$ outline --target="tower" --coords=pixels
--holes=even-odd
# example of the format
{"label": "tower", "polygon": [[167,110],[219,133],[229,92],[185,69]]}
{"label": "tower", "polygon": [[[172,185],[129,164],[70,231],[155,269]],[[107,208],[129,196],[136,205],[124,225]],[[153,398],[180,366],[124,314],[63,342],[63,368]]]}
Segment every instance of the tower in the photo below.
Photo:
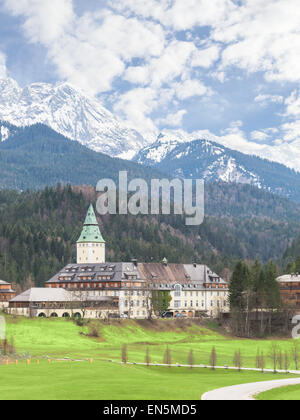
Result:
{"label": "tower", "polygon": [[105,263],[105,242],[101,234],[98,222],[97,221],[92,203],[88,210],[87,214],[82,231],[80,237],[77,242],[77,264],[83,264],[87,263],[90,264]]}

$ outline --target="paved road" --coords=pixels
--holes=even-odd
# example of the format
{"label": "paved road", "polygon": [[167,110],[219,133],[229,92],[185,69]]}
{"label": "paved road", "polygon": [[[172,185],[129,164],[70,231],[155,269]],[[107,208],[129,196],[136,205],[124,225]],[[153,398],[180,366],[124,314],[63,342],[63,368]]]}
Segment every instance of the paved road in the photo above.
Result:
{"label": "paved road", "polygon": [[254,396],[262,392],[281,387],[285,386],[294,385],[300,384],[300,378],[293,378],[291,379],[277,380],[265,382],[252,383],[233,386],[217,389],[206,393],[202,396],[202,400],[216,400],[220,401],[233,400],[254,400]]}

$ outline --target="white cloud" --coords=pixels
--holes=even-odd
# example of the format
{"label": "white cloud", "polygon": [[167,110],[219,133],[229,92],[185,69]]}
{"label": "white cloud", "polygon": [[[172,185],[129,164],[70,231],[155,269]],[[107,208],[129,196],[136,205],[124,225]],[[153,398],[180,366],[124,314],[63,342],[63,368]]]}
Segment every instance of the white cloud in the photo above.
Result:
{"label": "white cloud", "polygon": [[[142,132],[149,140],[158,134],[157,123],[180,128],[186,113],[182,102],[194,96],[212,96],[212,87],[206,86],[205,75],[224,83],[235,77],[232,66],[250,73],[263,71],[266,82],[300,82],[300,4],[299,0],[182,0],[113,0],[99,3],[99,8],[92,13],[75,14],[72,0],[2,0],[6,10],[13,15],[22,18],[23,23],[21,27],[29,42],[42,45],[47,48],[49,60],[55,65],[58,77],[68,81],[93,94],[107,92],[115,112],[129,124]],[[192,135],[206,137],[243,152],[256,154],[300,168],[300,124],[297,119],[300,115],[300,90],[295,90],[285,99],[281,95],[265,93],[256,96],[254,102],[262,106],[272,103],[285,106],[284,120],[277,127],[261,130],[252,129],[248,138],[239,121],[223,124],[228,127],[218,136],[205,129]],[[6,75],[5,56],[0,53],[0,75]],[[204,35],[195,35],[200,27]],[[179,36],[178,31],[186,31],[185,36]],[[223,85],[227,93],[231,86]],[[123,81],[122,92],[117,89]],[[267,88],[258,92],[271,92]],[[239,114],[231,119],[241,118]],[[119,78],[117,86],[113,84]],[[158,110],[161,117],[157,118]]]}
{"label": "white cloud", "polygon": [[158,135],[158,131],[153,121],[149,116],[152,112],[152,111],[158,107],[158,99],[157,91],[151,88],[136,88],[120,96],[118,100],[114,105],[114,111],[130,124],[134,121],[135,123],[135,128],[143,134],[150,141]]}
{"label": "white cloud", "polygon": [[299,117],[300,115],[300,90],[296,90],[291,93],[291,95],[285,100],[286,112],[285,116]]}
{"label": "white cloud", "polygon": [[73,11],[72,0],[54,0],[50,2],[38,0],[26,0],[16,1],[5,0],[6,9],[16,16],[22,16],[24,20],[23,28],[29,41],[33,43],[40,43],[48,48],[48,56],[56,66],[58,76],[94,94],[111,90],[114,79],[122,75],[128,62],[137,57],[142,59],[161,56],[165,45],[165,35],[160,25],[149,22],[142,22],[135,18],[127,18],[113,13],[105,9],[93,14],[87,13],[80,17],[76,16]]}
{"label": "white cloud", "polygon": [[30,40],[32,42],[42,43],[48,45],[57,40],[60,36],[64,35],[65,31],[73,29],[72,24],[74,22],[75,16],[73,10],[72,0],[53,0],[49,1],[41,0],[4,0],[4,7],[14,15],[17,16],[25,16],[25,21],[23,27],[27,36]]}
{"label": "white cloud", "polygon": [[263,106],[265,106],[269,103],[271,102],[272,103],[279,104],[283,103],[284,99],[283,96],[279,95],[263,94],[258,94],[254,99],[254,101],[259,103]]}
{"label": "white cloud", "polygon": [[182,124],[183,117],[187,114],[187,111],[183,109],[184,110],[179,110],[178,112],[169,114],[164,118],[158,119],[154,122],[156,122],[156,124],[170,127],[180,127]]}
{"label": "white cloud", "polygon": [[217,45],[213,45],[209,47],[204,49],[198,50],[195,52],[193,54],[191,63],[192,67],[201,67],[208,68],[210,67],[218,60],[220,52],[220,47]]}
{"label": "white cloud", "polygon": [[251,139],[254,140],[261,142],[263,142],[269,139],[270,136],[266,133],[262,131],[254,130],[256,131],[252,131],[250,135]]}
{"label": "white cloud", "polygon": [[223,25],[214,24],[214,30],[211,37],[216,41],[227,44],[222,54],[223,61],[221,66],[224,68],[234,65],[249,72],[263,71],[267,80],[300,81],[300,47],[299,38],[300,4],[298,0],[289,0],[288,5],[285,0],[247,0],[230,15]]}
{"label": "white cloud", "polygon": [[234,11],[236,7],[233,1],[229,0],[149,0],[146,2],[143,0],[111,0],[110,4],[114,8],[122,12],[133,13],[144,18],[152,18],[158,21],[163,25],[174,30],[179,31],[191,29],[196,26],[210,26],[225,21],[229,13]]}
{"label": "white cloud", "polygon": [[6,62],[6,57],[1,51],[0,54],[0,80],[1,78],[5,78],[9,75],[7,73]]}
{"label": "white cloud", "polygon": [[188,79],[182,82],[172,84],[172,87],[175,91],[177,98],[181,100],[184,100],[191,97],[196,96],[210,95],[211,93],[207,87],[200,82],[201,81]]}

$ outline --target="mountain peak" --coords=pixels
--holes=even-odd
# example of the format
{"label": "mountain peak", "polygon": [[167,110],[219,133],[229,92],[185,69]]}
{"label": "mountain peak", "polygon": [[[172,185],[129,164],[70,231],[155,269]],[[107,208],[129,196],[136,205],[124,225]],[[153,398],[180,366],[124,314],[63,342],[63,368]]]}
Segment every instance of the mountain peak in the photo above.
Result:
{"label": "mountain peak", "polygon": [[171,177],[176,177],[188,179],[202,179],[208,182],[216,182],[237,183],[254,185],[260,189],[268,191],[300,201],[300,174],[278,163],[252,156],[227,148],[222,145],[206,139],[189,139],[185,143],[183,136],[178,140],[175,136],[160,136],[160,140],[147,147],[140,151],[134,159],[138,163],[150,166],[166,174]]}
{"label": "mountain peak", "polygon": [[132,158],[146,143],[145,139],[136,131],[129,128],[109,111],[102,104],[97,98],[91,97],[68,82],[64,82],[54,85],[47,83],[34,83],[22,88],[11,78],[0,80],[0,120],[6,121],[18,127],[41,123],[45,124],[66,137],[76,140],[93,150],[107,154],[113,157]]}

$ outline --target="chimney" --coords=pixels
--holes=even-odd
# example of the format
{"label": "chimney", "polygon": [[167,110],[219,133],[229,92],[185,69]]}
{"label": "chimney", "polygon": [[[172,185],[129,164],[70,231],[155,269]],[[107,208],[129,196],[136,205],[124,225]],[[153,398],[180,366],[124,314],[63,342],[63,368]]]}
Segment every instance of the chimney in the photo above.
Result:
{"label": "chimney", "polygon": [[132,259],[131,261],[134,265],[136,268],[138,265],[138,260],[136,259]]}

